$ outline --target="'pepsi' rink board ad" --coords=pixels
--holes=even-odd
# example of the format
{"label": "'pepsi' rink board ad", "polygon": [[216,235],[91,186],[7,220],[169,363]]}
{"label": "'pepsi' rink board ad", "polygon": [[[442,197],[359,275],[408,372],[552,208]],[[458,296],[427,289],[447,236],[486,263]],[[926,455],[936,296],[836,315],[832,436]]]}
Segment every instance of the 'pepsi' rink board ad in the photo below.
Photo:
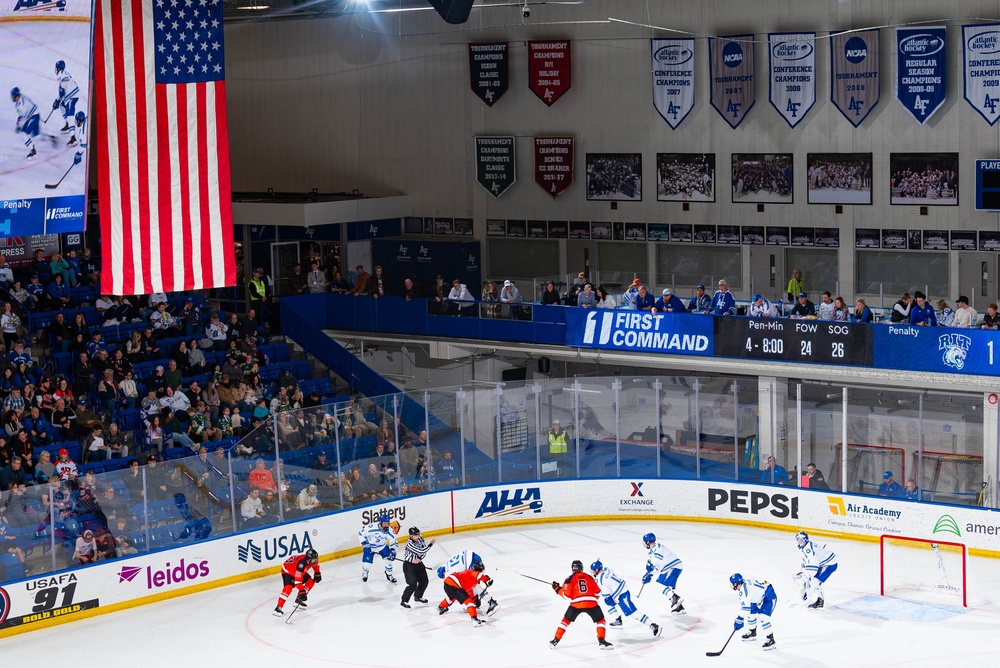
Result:
{"label": "'pepsi' rink board ad", "polygon": [[996,375],[1000,370],[1000,333],[994,331],[920,326],[905,324],[869,324],[813,320],[705,316],[693,314],[653,314],[628,310],[566,309],[566,342],[567,346],[609,350],[845,365],[913,371],[975,375]]}
{"label": "'pepsi' rink board ad", "polygon": [[19,237],[84,231],[86,217],[87,146],[89,137],[89,79],[91,68],[91,38],[92,2],[88,0],[0,0],[0,92],[10,99],[4,110],[7,115],[0,124],[0,237]]}

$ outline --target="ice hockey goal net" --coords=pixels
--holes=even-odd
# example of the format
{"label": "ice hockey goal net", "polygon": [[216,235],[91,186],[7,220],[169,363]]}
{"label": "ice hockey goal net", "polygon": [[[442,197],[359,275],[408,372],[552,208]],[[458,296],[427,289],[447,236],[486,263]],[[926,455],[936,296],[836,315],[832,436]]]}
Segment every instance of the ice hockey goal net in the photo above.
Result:
{"label": "ice hockey goal net", "polygon": [[965,544],[926,539],[889,535],[882,535],[880,541],[881,596],[900,596],[925,591],[918,599],[968,606],[967,583],[967,553]]}

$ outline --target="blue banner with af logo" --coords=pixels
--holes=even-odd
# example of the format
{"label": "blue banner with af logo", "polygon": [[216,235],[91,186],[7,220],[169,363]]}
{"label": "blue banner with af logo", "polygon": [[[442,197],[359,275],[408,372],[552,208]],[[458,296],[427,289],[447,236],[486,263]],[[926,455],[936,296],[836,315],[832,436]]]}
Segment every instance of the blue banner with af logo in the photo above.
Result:
{"label": "blue banner with af logo", "polygon": [[896,33],[897,74],[896,87],[897,98],[919,123],[923,123],[933,115],[946,99],[946,74],[945,27],[928,27],[924,28],[897,28]]}
{"label": "blue banner with af logo", "polygon": [[915,326],[907,324],[888,325],[874,327],[874,362],[877,367],[894,369],[972,375],[996,375],[1000,370],[1000,339],[995,332],[981,330]]}
{"label": "blue banner with af logo", "polygon": [[650,313],[630,310],[600,310],[571,308],[566,311],[566,346],[618,350],[706,356],[713,355],[713,318],[700,315],[676,314],[671,313],[654,315]]}

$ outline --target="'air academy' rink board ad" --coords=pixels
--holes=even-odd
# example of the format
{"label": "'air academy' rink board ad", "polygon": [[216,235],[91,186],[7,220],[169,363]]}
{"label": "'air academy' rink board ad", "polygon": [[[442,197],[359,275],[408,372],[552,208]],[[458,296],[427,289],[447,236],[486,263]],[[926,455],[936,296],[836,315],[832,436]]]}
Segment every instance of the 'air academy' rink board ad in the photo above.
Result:
{"label": "'air academy' rink board ad", "polygon": [[0,102],[0,237],[22,236],[83,231],[85,225],[87,153],[91,56],[92,8],[91,0],[0,0],[0,91],[6,99]]}

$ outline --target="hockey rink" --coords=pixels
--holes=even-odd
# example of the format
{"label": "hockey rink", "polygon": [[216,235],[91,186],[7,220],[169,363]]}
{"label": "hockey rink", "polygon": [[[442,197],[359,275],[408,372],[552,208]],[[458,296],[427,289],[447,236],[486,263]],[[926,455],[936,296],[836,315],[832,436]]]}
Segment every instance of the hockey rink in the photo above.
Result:
{"label": "hockey rink", "polygon": [[[443,617],[435,609],[442,596],[442,584],[432,572],[427,604],[403,610],[398,603],[404,586],[399,561],[394,569],[400,583],[387,583],[377,557],[368,584],[360,581],[360,556],[321,563],[324,580],[312,590],[308,608],[300,609],[288,623],[271,615],[281,583],[278,575],[0,640],[0,649],[7,665],[31,665],[51,653],[51,640],[58,636],[59,654],[66,658],[88,649],[103,668],[134,665],[177,666],[181,660],[226,665],[436,666],[462,664],[477,666],[605,665],[854,666],[949,666],[1000,658],[994,639],[1000,616],[1000,560],[969,557],[970,594],[980,602],[970,609],[879,597],[879,544],[816,538],[836,551],[840,567],[826,585],[826,608],[815,612],[794,599],[792,577],[801,564],[793,533],[704,523],[623,521],[592,523],[559,523],[441,536],[428,558],[435,567],[458,550],[471,548],[481,555],[495,583],[490,591],[502,606],[484,628],[474,629],[466,613],[456,605]],[[665,627],[660,638],[653,638],[649,628],[626,617],[623,628],[607,630],[614,651],[599,651],[593,623],[586,616],[570,626],[557,650],[548,645],[567,605],[550,587],[517,574],[562,581],[569,574],[572,559],[582,559],[586,569],[597,558],[628,579],[635,604]],[[765,653],[757,643],[742,643],[738,633],[720,657],[706,658],[706,652],[719,650],[731,633],[739,602],[727,579],[735,571],[772,582],[780,601],[771,622],[778,649]],[[685,562],[678,586],[689,614],[671,618],[668,602],[653,582],[638,596],[646,555],[641,536],[650,530]]]}

